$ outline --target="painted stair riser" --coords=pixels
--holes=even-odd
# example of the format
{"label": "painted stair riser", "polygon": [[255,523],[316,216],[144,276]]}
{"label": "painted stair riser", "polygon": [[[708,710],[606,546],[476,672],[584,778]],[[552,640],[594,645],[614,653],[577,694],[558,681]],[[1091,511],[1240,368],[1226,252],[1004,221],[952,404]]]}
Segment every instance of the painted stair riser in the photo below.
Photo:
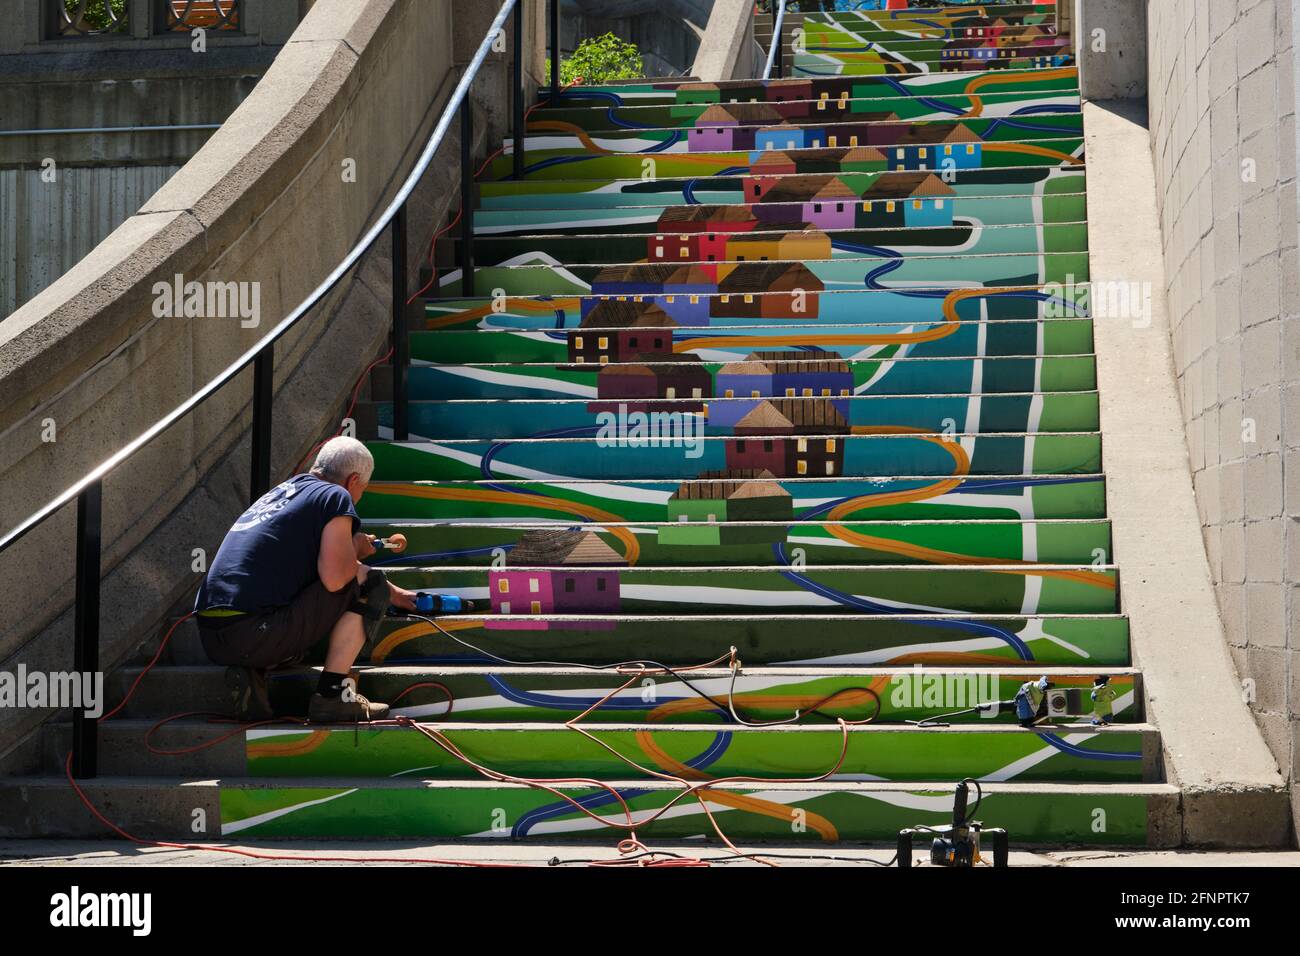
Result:
{"label": "painted stair riser", "polygon": [[[957,0],[942,0],[935,4],[926,5],[905,3],[901,9],[859,10],[840,12],[803,12],[788,10],[783,21],[789,27],[823,23],[863,26],[874,24],[886,29],[892,26],[906,27],[910,34],[919,30],[924,34],[937,28],[932,24],[949,25],[978,24],[995,17],[1011,23],[1054,23],[1056,19],[1056,3],[1018,3],[1007,0],[990,0],[977,4],[962,3]],[[755,12],[755,26],[774,23],[774,15],[769,12]]]}
{"label": "painted stair riser", "polygon": [[[776,478],[811,477],[890,477],[897,474],[951,476],[1093,475],[1101,470],[1101,439],[1097,433],[1027,435],[849,435],[824,432],[811,435],[765,435],[729,438],[664,435],[654,439],[552,438],[489,442],[467,440],[422,444],[388,445],[369,443],[373,452],[384,448],[374,478],[383,481],[465,481],[536,477],[598,480],[628,478],[692,480],[727,470],[767,470]],[[931,484],[936,496],[950,487],[944,479]]]}
{"label": "painted stair riser", "polygon": [[[1035,477],[1011,479],[975,478],[947,479],[939,489],[934,478],[861,480],[793,479],[774,482],[770,494],[790,498],[790,519],[797,522],[865,520],[1011,519],[1096,518],[1105,516],[1105,482],[1098,476],[1063,477]],[[636,481],[601,482],[513,481],[507,489],[494,482],[398,483],[374,480],[357,506],[362,517],[379,520],[410,519],[461,520],[478,518],[673,523],[683,510],[674,504],[674,496],[681,496],[680,483]],[[700,488],[700,500],[716,499],[718,512],[732,518],[766,514],[766,507],[723,505],[726,489],[706,481]]]}
{"label": "painted stair riser", "polygon": [[838,123],[868,122],[883,119],[904,121],[1014,116],[1020,114],[1025,106],[1050,105],[1057,112],[1077,111],[1082,107],[1078,90],[987,93],[976,95],[949,94],[912,98],[800,100],[713,107],[698,105],[670,107],[633,105],[594,107],[560,106],[533,113],[533,121],[542,124],[560,122],[591,132],[645,128],[650,129],[724,128],[737,121],[750,125],[774,125],[784,123],[818,128]]}
{"label": "painted stair riser", "polygon": [[[1158,739],[1152,731],[1089,727],[986,730],[968,726],[942,730],[849,729],[847,749],[838,727],[747,729],[735,726],[706,729],[659,729],[651,724],[626,730],[594,725],[589,731],[598,743],[567,727],[470,727],[438,724],[437,730],[474,763],[511,775],[544,778],[563,766],[563,775],[613,779],[644,779],[656,772],[681,773],[691,770],[713,777],[748,776],[777,780],[816,777],[833,770],[843,752],[843,762],[829,780],[954,781],[967,777],[1014,782],[1155,782]],[[429,779],[478,779],[480,774],[414,730],[394,727],[285,730],[269,727],[247,731],[247,774],[259,777],[386,777],[416,773]]]}
{"label": "painted stair riser", "polygon": [[[719,291],[719,279],[711,273],[679,273],[636,265],[602,276],[597,294],[561,295],[534,298],[504,294],[494,299],[434,299],[424,303],[424,329],[420,328],[419,309],[410,309],[413,329],[425,331],[545,331],[537,340],[567,341],[561,330],[575,330],[586,320],[589,328],[612,327],[606,314],[614,303],[629,307],[639,317],[657,307],[667,318],[658,318],[659,327],[704,328],[768,328],[766,334],[775,334],[778,328],[842,334],[857,327],[875,339],[855,339],[856,344],[922,344],[961,331],[949,325],[990,324],[993,339],[969,355],[988,353],[988,348],[1007,350],[1007,336],[1013,336],[1016,348],[1036,347],[1039,332],[1024,325],[1047,322],[1054,327],[1043,332],[1046,348],[1061,349],[1060,336],[1083,326],[1055,324],[1089,320],[1091,286],[1081,284],[973,291],[957,297],[953,289],[935,285],[906,291],[826,289],[811,273],[798,268],[788,274],[787,291]],[[1022,325],[1007,332],[1003,325],[1015,322]],[[724,275],[722,288],[733,286]],[[990,354],[1045,354],[996,352]]]}
{"label": "painted stair riser", "polygon": [[[1016,34],[1029,27],[1053,36],[1057,34],[1058,17],[1054,4],[1004,4],[996,1],[977,5],[955,4],[945,0],[937,4],[885,10],[817,11],[803,12],[788,10],[782,19],[784,36],[794,37],[794,30],[810,31],[835,29],[848,33],[861,33],[892,47],[895,42],[934,38],[959,39],[966,35],[962,30],[1001,24]],[[757,13],[754,22],[756,34],[770,37],[775,29],[775,14]]]}
{"label": "painted stair riser", "polygon": [[[1084,252],[1051,252],[1042,254],[882,257],[807,261],[804,268],[827,289],[887,288],[907,283],[940,288],[965,283],[976,287],[1066,285],[1090,281],[1088,255]],[[531,295],[541,293],[556,295],[621,294],[608,277],[601,278],[607,267],[596,262],[564,266],[545,264],[475,267],[474,272],[475,290],[500,290],[496,295]],[[758,274],[771,263],[796,263],[804,260],[773,255],[768,262],[752,261],[739,262],[730,278],[739,283],[749,273]],[[639,285],[640,276],[654,276],[652,264],[619,267],[626,285]],[[463,296],[459,270],[439,280],[439,296]],[[546,263],[547,252],[541,251],[530,261]],[[705,263],[704,267],[721,268],[731,263]],[[658,288],[646,288],[646,294],[654,294]],[[700,293],[717,291],[703,286]]]}
{"label": "painted stair riser", "polygon": [[[1093,351],[1092,319],[1048,319],[1040,321],[960,322],[931,321],[905,325],[840,325],[756,324],[751,317],[747,326],[666,328],[641,326],[635,329],[574,328],[550,330],[439,331],[413,332],[409,339],[413,359],[447,365],[494,363],[557,365],[551,373],[585,374],[593,381],[604,364],[661,364],[683,355],[696,355],[706,366],[747,360],[754,352],[806,352],[804,356],[782,355],[781,360],[817,362],[829,359],[884,361],[905,356],[910,358],[1029,357],[1061,355],[1087,355]],[[589,371],[576,367],[580,364],[595,366]],[[723,370],[709,369],[715,379]]]}
{"label": "painted stair riser", "polygon": [[[790,553],[793,547],[779,543],[771,546],[775,567],[728,568],[566,567],[439,568],[431,570],[390,568],[388,579],[405,588],[457,595],[499,615],[662,613],[734,614],[750,612],[800,614],[860,612],[882,614],[906,611],[948,613],[1017,613],[1109,614],[1118,611],[1118,575],[1113,568],[1069,567],[1047,570],[1028,567],[1002,571],[946,566],[886,567],[801,567]],[[515,623],[507,618],[484,625],[488,628],[530,627],[527,621]],[[639,559],[639,547],[630,533],[632,555]]]}
{"label": "painted stair riser", "polygon": [[595,534],[616,552],[621,546],[619,535],[630,529],[638,541],[641,563],[657,566],[763,566],[772,564],[774,542],[813,565],[933,563],[942,564],[977,559],[990,563],[1030,560],[1048,564],[1108,564],[1111,543],[1109,522],[1022,523],[1018,522],[854,523],[789,523],[789,501],[777,498],[764,521],[762,501],[747,510],[754,520],[735,521],[727,512],[728,503],[740,511],[739,503],[705,501],[679,502],[681,520],[665,524],[604,527],[598,524],[564,522],[520,527],[504,524],[470,525],[366,524],[365,532],[383,537],[400,532],[408,539],[405,551],[395,556],[383,551],[369,561],[377,566],[500,565],[525,535],[542,528],[578,527]]}
{"label": "painted stair riser", "polygon": [[[525,144],[525,181],[518,181],[521,187],[527,182],[613,179],[636,179],[648,172],[651,179],[721,176],[751,173],[766,156],[767,162],[757,167],[758,171],[813,173],[859,172],[884,174],[891,163],[872,159],[855,146],[785,147],[778,150],[733,149],[708,152],[691,152],[680,148],[680,136],[667,136],[644,153],[629,151],[601,152],[588,150],[578,137],[548,136],[551,146],[544,150]],[[1021,137],[984,142],[978,169],[955,171],[955,184],[975,183],[1038,182],[1045,175],[1076,175],[1085,158],[1081,127],[1067,116],[1036,118],[1032,130],[1020,130]],[[513,177],[512,145],[507,141],[504,156],[490,161],[487,172],[488,181],[505,182]],[[900,162],[895,150],[895,170],[909,170],[906,152]],[[788,165],[772,166],[773,153],[782,153]],[[913,167],[920,171],[923,163],[918,155]]]}
{"label": "painted stair riser", "polygon": [[[600,401],[507,403],[480,402],[410,403],[408,420],[411,431],[432,439],[512,439],[595,432],[632,439],[670,429],[684,435],[735,436],[748,416],[767,402],[764,398],[649,399],[616,392]],[[1099,429],[1097,396],[1094,392],[1061,395],[985,396],[943,396],[892,398],[792,398],[769,396],[786,406],[829,401],[850,428],[891,426],[937,432],[961,430],[969,434],[1079,432]],[[392,405],[384,402],[374,409],[379,425],[392,427]]]}
{"label": "painted stair riser", "polygon": [[[653,773],[699,774],[711,778],[742,776],[768,780],[879,780],[895,782],[954,782],[968,776],[995,782],[1151,783],[1159,778],[1159,737],[1149,725],[1041,725],[1029,730],[1012,725],[958,725],[940,729],[879,725],[849,727],[847,738],[834,723],[758,729],[734,724],[708,728],[657,724],[593,724],[582,733],[564,724],[463,724],[434,722],[430,725],[473,762],[496,772],[532,778],[575,777],[612,781],[653,778]],[[229,723],[173,722],[150,733],[152,753],[140,741],[153,722],[123,720],[107,723],[101,731],[100,771],[109,775],[156,774],[243,776],[265,779],[291,777],[411,778],[435,780],[478,780],[480,773],[414,729],[392,725],[345,727],[266,726],[229,738]],[[47,728],[47,757],[54,763],[67,751],[69,724]]]}
{"label": "painted stair riser", "polygon": [[[532,119],[523,140],[526,157],[525,175],[531,175],[530,165],[557,155],[600,155],[605,153],[700,154],[723,152],[834,148],[858,145],[865,148],[897,146],[906,142],[919,131],[932,127],[946,134],[960,126],[980,139],[982,151],[1008,154],[1015,159],[1030,155],[1043,155],[1048,146],[1026,146],[1024,133],[1032,133],[1037,144],[1056,138],[1081,138],[1082,117],[1078,111],[1012,118],[953,118],[948,112],[936,110],[919,118],[895,119],[880,113],[851,122],[789,126],[761,122],[722,128],[723,136],[690,135],[698,131],[675,129],[604,130],[593,135],[566,123]],[[1056,159],[1069,165],[1077,159],[1056,149]],[[513,152],[513,141],[506,140],[504,153],[507,157]]]}
{"label": "painted stair riser", "polygon": [[[734,646],[746,665],[802,665],[828,668],[927,665],[1023,667],[1035,678],[1043,666],[1128,666],[1130,659],[1128,620],[1121,617],[1026,617],[762,616],[752,607],[744,616],[564,619],[555,617],[534,619],[530,630],[487,629],[488,618],[468,616],[442,619],[440,632],[424,621],[385,620],[381,638],[367,656],[370,663],[446,663],[492,665],[494,657],[521,663],[556,662],[606,666],[629,660],[653,660],[672,667],[698,665],[726,656]],[[517,617],[497,619],[511,625],[522,623]]]}
{"label": "painted stair riser", "polygon": [[[965,94],[974,83],[999,89],[1047,91],[1079,90],[1078,69],[1072,68],[1026,71],[1010,74],[1005,71],[989,71],[932,76],[902,75],[896,77],[753,79],[728,80],[715,83],[686,83],[674,84],[637,83],[613,86],[581,86],[562,91],[556,106],[561,108],[573,105],[663,105],[687,107],[717,103],[778,102],[787,100],[822,99],[906,98],[919,96]],[[550,110],[549,87],[538,91],[544,110]]]}
{"label": "painted stair riser", "polygon": [[[1011,700],[1028,677],[1024,673],[907,671],[871,676],[838,675],[823,677],[772,676],[749,668],[735,682],[734,704],[738,714],[749,721],[773,721],[791,718],[796,711],[806,714],[805,723],[874,719],[876,726],[934,718],[978,705],[993,705]],[[627,683],[627,676],[612,674],[555,674],[375,669],[360,671],[357,690],[372,700],[391,702],[395,713],[436,722],[551,722],[573,719]],[[584,723],[668,720],[675,724],[730,723],[730,678],[692,675],[686,675],[695,689],[667,675],[640,678],[583,719]],[[272,673],[268,690],[279,715],[305,715],[315,684],[315,671],[281,677]],[[1065,704],[1066,723],[1091,720],[1094,706],[1090,696],[1096,676],[1052,675],[1054,695]],[[1140,705],[1133,675],[1114,675],[1108,686],[1118,695],[1110,707],[1116,724],[1140,721]],[[1014,707],[990,706],[976,714],[961,714],[946,721],[955,724],[1015,723]],[[708,694],[718,703],[711,703],[699,694]]]}
{"label": "painted stair riser", "polygon": [[[819,52],[818,40],[809,40],[809,52],[797,53],[792,57],[791,73],[798,76],[855,75],[881,75],[899,73],[935,73],[944,70],[955,70],[964,66],[966,60],[950,60],[945,51],[932,51],[918,54],[916,60],[909,60],[907,52],[877,53],[871,51],[847,52],[835,47],[835,52]],[[1059,44],[1052,47],[1022,47],[1006,48],[998,52],[1008,57],[998,61],[1008,69],[1034,69],[1071,66],[1075,64],[1075,59],[1065,46]]]}
{"label": "painted stair riser", "polygon": [[[631,209],[645,205],[655,209],[692,204],[690,200],[717,205],[763,205],[761,194],[755,202],[755,183],[750,176],[727,175],[697,171],[700,175],[681,178],[583,179],[565,180],[528,178],[520,181],[482,182],[476,185],[479,203],[474,222],[498,223],[498,215],[510,211]],[[1081,167],[1036,168],[1028,161],[1038,158],[1040,167],[1050,160],[1040,156],[1026,156],[1024,164],[1014,167],[944,170],[943,182],[952,189],[956,212],[988,222],[1004,218],[1009,214],[1000,208],[984,215],[989,200],[1009,199],[1016,214],[1022,197],[1042,197],[1044,214],[1064,217],[1075,212],[1080,202],[1086,202],[1084,173]],[[828,155],[813,169],[813,160],[800,153],[788,154],[791,162],[775,169],[764,167],[762,177],[771,184],[798,189],[833,174],[860,198],[876,184],[896,178],[896,173],[847,171],[837,159],[848,151],[836,149],[819,152]],[[1053,143],[1053,149],[1075,155],[1084,146],[1082,141]],[[966,212],[967,204],[974,204],[980,213]],[[1079,221],[1071,216],[1058,221]],[[994,158],[1004,158],[1003,154],[989,154]],[[748,157],[741,166],[749,169]]]}
{"label": "painted stair riser", "polygon": [[[602,209],[578,203],[570,205],[568,196],[554,196],[553,206],[478,209],[473,216],[475,236],[586,233],[650,235],[680,233],[680,226],[673,223],[691,197],[701,206],[733,214],[742,209],[760,229],[762,223],[806,222],[805,202],[779,201],[749,202],[753,190],[743,190],[741,180],[719,180],[698,184],[691,180],[681,184],[689,196],[657,194],[660,202],[654,203],[655,194],[629,196],[642,201]],[[1022,196],[976,197],[954,196],[946,200],[955,221],[972,221],[987,226],[1010,226],[1028,223],[1086,223],[1086,195],[1036,195],[1029,193]],[[867,211],[857,206],[855,226],[867,226]],[[804,183],[787,183],[804,177],[783,177],[782,188],[803,189]],[[709,189],[713,183],[736,184],[736,189]],[[817,183],[807,184],[810,194],[816,192]],[[858,193],[859,203],[870,202]],[[840,178],[852,190],[853,184]]]}
{"label": "painted stair riser", "polygon": [[[491,789],[295,787],[287,783],[283,787],[223,788],[221,792],[222,835],[227,838],[370,838],[595,839],[607,842],[623,834],[591,819],[551,793],[503,785]],[[800,789],[711,789],[702,798],[728,837],[739,841],[808,842],[810,848],[840,841],[894,842],[900,829],[920,825],[936,827],[952,822],[952,790],[924,789],[913,792],[832,789],[811,785]],[[978,815],[986,827],[1007,827],[1017,845],[1143,846],[1169,813],[1170,796],[1116,791],[988,793]],[[635,829],[640,837],[661,840],[717,837],[696,797],[678,801],[665,815]],[[618,789],[638,822],[678,797],[680,790],[627,786]],[[606,791],[573,788],[570,795],[610,821],[626,822],[621,806]]]}
{"label": "painted stair riser", "polygon": [[[1031,392],[1037,388],[1056,393],[1087,393],[1096,389],[1095,360],[1089,355],[1034,359],[1000,358],[935,360],[913,359],[847,360],[853,393],[858,397],[936,395],[946,388],[958,394],[975,394],[976,388],[984,396]],[[505,365],[456,365],[435,367],[418,365],[408,369],[407,398],[413,402],[432,400],[491,400],[598,397],[596,371],[570,371],[541,366],[533,368]],[[392,394],[391,368],[372,373],[371,394],[381,398]],[[720,363],[702,363],[704,370],[716,384]]]}
{"label": "painted stair riser", "polygon": [[[479,236],[473,240],[475,262],[483,266],[506,266],[544,250],[567,261],[586,263],[622,263],[644,261],[670,261],[677,263],[771,259],[818,261],[871,257],[911,259],[959,255],[1036,255],[1042,253],[1077,253],[1087,249],[1087,229],[1085,223],[1038,225],[983,226],[964,219],[947,226],[880,229],[836,229],[823,232],[803,214],[796,217],[793,228],[784,230],[757,230],[732,234],[715,246],[698,243],[674,243],[671,236],[664,240],[644,235]],[[452,240],[442,246],[442,259],[447,266],[460,260],[460,240]],[[860,207],[857,203],[839,201],[840,214],[852,218]],[[801,224],[810,225],[809,231],[800,233]]]}

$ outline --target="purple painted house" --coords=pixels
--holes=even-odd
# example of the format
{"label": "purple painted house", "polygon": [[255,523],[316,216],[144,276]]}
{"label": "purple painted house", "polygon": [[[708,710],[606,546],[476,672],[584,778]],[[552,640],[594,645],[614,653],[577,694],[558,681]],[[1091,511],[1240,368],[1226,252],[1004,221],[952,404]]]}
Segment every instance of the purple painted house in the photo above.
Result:
{"label": "purple painted house", "polygon": [[771,106],[765,103],[736,103],[727,105],[716,104],[709,107],[697,118],[694,128],[688,130],[688,151],[693,152],[720,152],[752,149],[754,145],[756,128],[779,120],[780,114]]}
{"label": "purple painted house", "polygon": [[[493,568],[489,573],[489,586],[492,614],[503,616],[537,616],[569,613],[587,615],[613,614],[619,611],[620,568],[627,565],[626,560],[592,531],[564,529],[530,531],[523,533],[508,555],[505,568]],[[548,630],[553,627],[604,630],[613,628],[613,622],[540,621],[489,621],[484,622],[487,629],[528,630]]]}
{"label": "purple painted house", "polygon": [[824,230],[855,228],[858,195],[837,176],[798,176],[783,178],[763,194],[761,203],[754,205],[755,214],[763,223],[802,222]]}
{"label": "purple painted house", "polygon": [[592,282],[591,294],[583,298],[582,309],[584,318],[602,301],[624,301],[655,304],[680,325],[703,325],[708,323],[709,309],[708,296],[716,291],[716,272],[713,266],[689,265],[634,264],[609,267],[601,270]]}
{"label": "purple painted house", "polygon": [[807,398],[830,399],[830,405],[842,416],[849,417],[849,400],[853,393],[853,375],[847,362],[839,358],[819,359],[812,353],[796,351],[759,351],[750,354],[744,361],[725,364],[717,372],[714,389],[715,396],[721,398],[750,399],[746,401],[715,402],[710,405],[709,423],[714,426],[733,427],[764,400],[778,398]]}

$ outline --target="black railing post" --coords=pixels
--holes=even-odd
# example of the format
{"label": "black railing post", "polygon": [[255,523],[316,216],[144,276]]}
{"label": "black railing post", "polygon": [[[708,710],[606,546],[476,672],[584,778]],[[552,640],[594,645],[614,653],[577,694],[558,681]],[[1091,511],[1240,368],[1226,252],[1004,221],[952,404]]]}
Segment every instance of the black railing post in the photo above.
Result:
{"label": "black railing post", "polygon": [[392,221],[392,374],[393,438],[397,441],[405,441],[409,437],[408,408],[409,326],[406,310],[408,282],[407,204],[402,203]]}
{"label": "black railing post", "polygon": [[[99,669],[101,544],[102,540],[102,478],[85,488],[77,498],[73,670],[79,674],[96,674]],[[78,778],[94,778],[97,774],[97,719],[87,716],[84,707],[73,710],[72,719],[72,774]]]}
{"label": "black railing post", "polygon": [[270,489],[273,388],[274,366],[274,344],[272,343],[256,356],[254,364],[253,411],[250,487],[250,504],[258,499]]}
{"label": "black railing post", "polygon": [[473,181],[472,158],[473,122],[471,98],[467,95],[461,105],[461,243],[462,295],[466,297],[474,297],[473,218]]}
{"label": "black railing post", "polygon": [[513,77],[514,99],[513,133],[514,137],[513,150],[513,177],[516,181],[524,179],[524,138],[525,134],[524,107],[525,90],[523,76],[523,44],[524,20],[523,13],[525,0],[517,0],[513,16],[514,37],[513,42]]}
{"label": "black railing post", "polygon": [[560,29],[559,0],[549,0],[550,66],[550,104],[554,106],[558,105],[560,89]]}

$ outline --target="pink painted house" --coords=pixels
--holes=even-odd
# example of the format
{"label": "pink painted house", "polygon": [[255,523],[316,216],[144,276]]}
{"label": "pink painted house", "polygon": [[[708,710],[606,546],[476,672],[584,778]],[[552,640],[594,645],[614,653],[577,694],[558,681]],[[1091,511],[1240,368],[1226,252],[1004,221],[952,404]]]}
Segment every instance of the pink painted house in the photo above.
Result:
{"label": "pink painted house", "polygon": [[[505,568],[493,568],[489,573],[490,604],[494,615],[540,616],[569,613],[587,615],[616,614],[620,606],[620,568],[627,565],[626,560],[592,531],[564,529],[526,531],[507,556]],[[613,622],[541,621],[534,620],[502,621],[485,621],[487,629],[546,630],[557,627],[599,630],[613,628]]]}

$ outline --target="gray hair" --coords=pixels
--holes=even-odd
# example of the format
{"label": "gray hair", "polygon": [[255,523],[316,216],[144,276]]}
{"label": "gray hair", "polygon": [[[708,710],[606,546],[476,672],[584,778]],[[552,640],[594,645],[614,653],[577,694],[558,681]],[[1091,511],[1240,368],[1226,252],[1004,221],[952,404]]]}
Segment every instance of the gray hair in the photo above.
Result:
{"label": "gray hair", "polygon": [[364,481],[368,481],[374,469],[374,461],[370,452],[363,443],[354,438],[340,436],[330,439],[320,449],[310,470],[312,474],[341,484],[353,473],[359,474]]}

